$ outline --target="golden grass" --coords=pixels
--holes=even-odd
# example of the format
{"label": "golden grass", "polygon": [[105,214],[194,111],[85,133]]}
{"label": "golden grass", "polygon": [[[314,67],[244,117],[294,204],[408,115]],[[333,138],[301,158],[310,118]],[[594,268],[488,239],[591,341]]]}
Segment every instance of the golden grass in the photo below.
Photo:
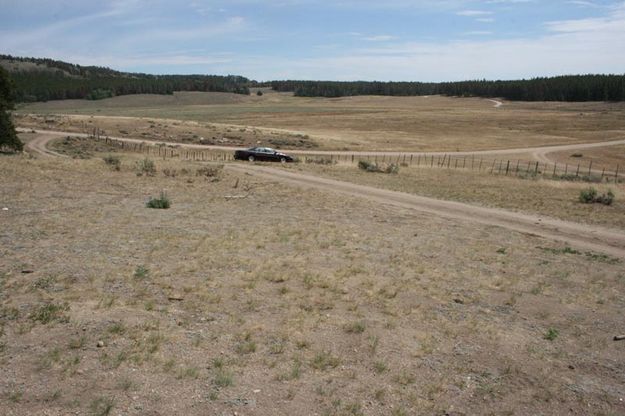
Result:
{"label": "golden grass", "polygon": [[[31,104],[21,107],[18,113],[63,114],[125,116],[160,119],[175,119],[188,122],[184,130],[172,135],[180,138],[188,130],[195,132],[198,127],[195,123],[223,123],[251,128],[281,129],[295,134],[306,135],[323,149],[442,151],[475,150],[577,143],[607,140],[622,136],[625,131],[625,105],[616,103],[534,103],[506,102],[503,107],[493,109],[493,103],[487,100],[470,98],[422,97],[351,97],[332,99],[294,97],[290,94],[270,92],[261,97],[251,96],[247,97],[235,96],[228,99],[222,94],[216,97],[208,93],[179,93],[173,97],[119,97],[95,102],[67,101]],[[127,126],[121,129],[140,134],[152,132],[144,131],[140,121],[136,121],[138,127]],[[112,131],[122,120],[116,119],[113,123],[97,120],[106,130]],[[267,131],[257,134],[257,139],[266,145],[271,135]],[[208,131],[200,135],[211,138]]]}
{"label": "golden grass", "polygon": [[548,153],[548,157],[552,160],[556,161],[561,164],[568,164],[573,169],[580,163],[582,167],[588,167],[592,161],[592,170],[600,170],[604,169],[613,173],[618,165],[620,172],[625,172],[625,146],[610,146],[607,147],[584,149],[572,151]]}

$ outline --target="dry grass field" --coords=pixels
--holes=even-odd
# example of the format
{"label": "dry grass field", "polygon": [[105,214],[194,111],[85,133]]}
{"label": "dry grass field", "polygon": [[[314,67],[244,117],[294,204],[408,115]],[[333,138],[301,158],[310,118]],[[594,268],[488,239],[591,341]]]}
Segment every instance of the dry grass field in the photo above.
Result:
{"label": "dry grass field", "polygon": [[[432,167],[400,166],[398,174],[393,175],[367,172],[360,169],[355,164],[345,164],[323,165],[311,163],[283,166],[285,169],[310,173],[321,176],[360,184],[447,200],[459,201],[488,207],[501,208],[514,211],[543,215],[564,220],[605,226],[611,228],[625,229],[625,183],[605,183],[599,184],[576,181],[553,180],[548,177],[528,177],[489,173],[488,170],[452,169]],[[615,194],[615,202],[609,206],[597,204],[586,204],[579,202],[580,191],[591,186],[604,193],[610,190]]]}
{"label": "dry grass field", "polygon": [[[592,142],[623,138],[625,131],[625,103],[530,103],[508,102],[496,109],[490,100],[468,98],[424,97],[351,97],[332,99],[294,97],[290,94],[267,91],[262,97],[209,93],[177,93],[172,96],[127,96],[97,101],[71,100],[32,104],[21,107],[17,115],[19,125],[33,125],[33,120],[21,120],[20,115],[32,113],[44,115],[57,114],[91,116],[137,117],[143,120],[64,117],[63,123],[78,131],[88,123],[99,126],[112,135],[124,130],[128,136],[150,139],[198,142],[202,136],[211,144],[225,138],[233,145],[259,143],[286,148],[317,148],[327,150],[357,150],[464,151]],[[59,127],[58,121],[47,127]]]}
{"label": "dry grass field", "polygon": [[618,164],[621,171],[625,171],[625,146],[611,146],[609,147],[602,147],[594,149],[586,149],[575,151],[557,152],[549,153],[548,158],[562,164],[568,164],[572,167],[582,163],[582,166],[588,166],[591,161],[594,170],[604,169],[614,170]]}
{"label": "dry grass field", "polygon": [[[0,239],[0,414],[173,415],[415,415],[531,414],[618,415],[625,410],[625,370],[622,359],[623,344],[611,339],[624,331],[625,279],[622,260],[585,252],[530,235],[448,219],[352,197],[288,186],[206,163],[157,160],[154,175],[136,175],[140,156],[101,147],[81,150],[79,159],[0,155]],[[403,190],[474,201],[462,187],[497,187],[490,193],[481,193],[478,202],[508,204],[495,194],[514,187],[516,194],[558,195],[568,217],[581,219],[585,214],[568,202],[577,192],[567,186],[528,181],[494,183],[498,178],[464,179],[437,173],[440,191],[418,179],[434,171],[402,169],[393,179]],[[369,182],[372,177],[337,166],[315,172]],[[146,200],[165,191],[172,204],[168,210],[146,208]],[[552,201],[536,209],[526,197],[509,196],[518,209],[553,211]],[[101,159],[110,153],[120,158],[120,170]],[[609,216],[594,206],[593,221],[604,223]],[[55,149],[68,153],[72,141]],[[612,208],[622,219],[622,203]]]}

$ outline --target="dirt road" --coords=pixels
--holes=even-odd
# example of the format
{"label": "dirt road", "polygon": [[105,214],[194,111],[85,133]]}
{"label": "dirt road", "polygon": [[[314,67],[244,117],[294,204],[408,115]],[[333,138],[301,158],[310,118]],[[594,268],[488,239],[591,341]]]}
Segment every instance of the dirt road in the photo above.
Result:
{"label": "dirt road", "polygon": [[[249,173],[299,186],[310,187],[328,191],[360,197],[377,202],[415,210],[445,217],[499,227],[566,243],[578,248],[600,252],[625,259],[625,233],[618,232],[600,227],[574,223],[548,218],[442,200],[339,181],[272,168],[248,164],[229,164],[226,168],[236,171]],[[48,157],[66,157],[47,149],[46,144],[53,139],[69,134],[65,132],[43,132],[25,145],[28,149]],[[592,145],[573,145],[563,147],[582,146],[597,147]],[[137,141],[133,139],[119,139],[129,142]],[[559,150],[564,146],[558,146]]]}
{"label": "dirt road", "polygon": [[226,167],[232,171],[245,172],[298,186],[308,187],[365,198],[376,202],[415,210],[435,215],[492,226],[496,226],[565,243],[580,249],[600,252],[616,257],[625,258],[625,233],[618,232],[600,227],[563,221],[534,215],[529,215],[498,209],[481,207],[467,204],[430,198],[329,179],[262,166],[246,164],[231,164]]}
{"label": "dirt road", "polygon": [[25,144],[26,148],[46,157],[68,157],[68,156],[55,152],[47,148],[47,145],[50,141],[58,138],[59,134],[51,132],[50,133],[44,132],[37,132],[41,133],[35,137],[35,138]]}
{"label": "dirt road", "polygon": [[[554,163],[545,156],[550,153],[561,151],[572,151],[600,147],[621,145],[625,144],[625,138],[616,138],[613,140],[600,142],[576,144],[507,149],[455,152],[390,152],[334,151],[296,150],[290,150],[289,153],[297,155],[344,155],[367,156],[422,156],[426,155],[431,156],[469,156],[492,155],[516,155],[524,153],[530,154],[538,161],[549,163]],[[157,141],[157,143],[191,149],[219,150],[224,151],[232,151],[240,149],[239,147],[207,145],[187,144],[182,143]],[[28,132],[32,131],[47,136],[46,142],[62,136],[89,137],[89,134],[70,132],[43,130],[21,129],[17,131]],[[122,137],[109,137],[112,139],[129,143],[145,143],[151,141]],[[33,150],[38,151],[37,149],[30,147]]]}

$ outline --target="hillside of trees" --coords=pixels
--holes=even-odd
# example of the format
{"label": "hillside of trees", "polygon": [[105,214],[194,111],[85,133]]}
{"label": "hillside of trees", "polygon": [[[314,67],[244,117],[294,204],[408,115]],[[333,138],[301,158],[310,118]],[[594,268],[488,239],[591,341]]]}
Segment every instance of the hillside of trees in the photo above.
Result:
{"label": "hillside of trees", "polygon": [[171,94],[175,91],[199,91],[228,92],[242,94],[249,94],[249,79],[239,76],[191,75],[154,75],[139,73],[126,73],[113,70],[109,68],[92,66],[82,66],[50,59],[28,58],[15,57],[8,55],[0,55],[0,65],[8,70],[15,86],[15,102],[26,102],[71,99],[100,99],[118,95],[141,94]]}
{"label": "hillside of trees", "polygon": [[[175,91],[210,91],[249,94],[249,87],[264,85],[240,76],[190,75],[156,75],[120,72],[106,67],[82,66],[50,59],[13,57],[9,55],[0,55],[0,65],[8,70],[15,86],[15,102],[25,102],[70,99],[101,99],[119,95],[140,94],[171,94]],[[367,82],[363,81],[349,82],[321,81],[271,81],[271,86],[275,91],[292,92],[297,96],[310,97],[335,97],[365,95],[407,96],[432,95],[494,97],[523,101],[625,101],[625,75],[574,75],[524,80],[498,81],[476,80],[472,81],[433,83],[411,82]]]}
{"label": "hillside of trees", "polygon": [[492,98],[497,97],[510,100],[527,101],[625,101],[625,75],[580,75],[576,76],[563,76],[513,81],[493,81],[481,80],[457,82],[433,83],[407,82],[361,82],[305,81],[274,81],[270,84],[275,91],[294,92],[295,96],[312,97],[335,97],[365,95],[412,96],[425,95],[437,95]]}

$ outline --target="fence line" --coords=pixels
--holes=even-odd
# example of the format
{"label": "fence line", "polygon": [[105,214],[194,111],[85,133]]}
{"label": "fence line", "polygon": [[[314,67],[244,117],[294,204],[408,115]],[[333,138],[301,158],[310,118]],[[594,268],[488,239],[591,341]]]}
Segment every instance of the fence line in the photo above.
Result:
{"label": "fence line", "polygon": [[[551,163],[518,159],[493,159],[475,158],[475,155],[467,156],[456,156],[449,154],[421,154],[401,153],[390,155],[363,155],[351,154],[342,152],[336,154],[304,155],[299,158],[302,163],[329,164],[345,163],[356,164],[361,160],[365,160],[369,162],[410,166],[485,172],[498,175],[522,177],[538,177],[590,181],[622,182],[622,176],[621,164],[617,164],[614,169],[601,168],[601,172],[593,169],[593,160],[586,164]],[[155,143],[141,142],[135,143],[118,140],[100,134],[98,129],[94,127],[92,137],[119,148],[125,150],[165,159],[176,159],[188,161],[234,161],[233,152],[211,149],[191,149]]]}

